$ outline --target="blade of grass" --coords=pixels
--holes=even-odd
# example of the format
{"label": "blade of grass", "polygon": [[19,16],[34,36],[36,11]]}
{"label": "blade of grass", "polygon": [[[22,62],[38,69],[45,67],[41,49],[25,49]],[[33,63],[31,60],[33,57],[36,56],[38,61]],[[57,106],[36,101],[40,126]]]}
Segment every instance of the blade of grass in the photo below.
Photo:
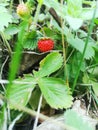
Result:
{"label": "blade of grass", "polygon": [[86,39],[84,48],[83,53],[81,57],[80,64],[79,62],[79,67],[77,71],[75,79],[73,83],[72,90],[72,94],[74,92],[75,88],[78,78],[80,71],[81,67],[84,57],[86,50],[89,40],[89,38],[94,26],[94,20],[96,12],[97,6],[96,7],[94,11],[93,16],[91,20],[88,32],[87,38]]}

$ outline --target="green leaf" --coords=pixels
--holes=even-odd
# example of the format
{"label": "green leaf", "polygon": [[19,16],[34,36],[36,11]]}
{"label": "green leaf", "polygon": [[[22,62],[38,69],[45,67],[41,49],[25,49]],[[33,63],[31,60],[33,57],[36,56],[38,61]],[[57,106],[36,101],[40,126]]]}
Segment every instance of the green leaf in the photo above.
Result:
{"label": "green leaf", "polygon": [[16,106],[18,104],[22,104],[20,105],[25,106],[28,102],[30,98],[32,90],[34,89],[36,83],[34,79],[31,75],[26,75],[25,78],[21,78],[16,80],[9,86],[8,87],[6,92],[6,96],[10,104],[11,109],[15,109],[14,107],[14,103]]}
{"label": "green leaf", "polygon": [[[82,14],[81,13],[81,18],[84,20],[91,20],[93,16],[96,5],[96,4],[95,2],[95,7],[93,8],[84,8]],[[95,18],[98,18],[98,9],[97,7],[95,14]]]}
{"label": "green leaf", "polygon": [[38,83],[43,95],[47,102],[50,106],[57,109],[60,108],[60,109],[65,108],[69,108],[72,104],[72,99],[73,99],[71,95],[71,91],[70,93],[69,89],[65,84],[63,80],[56,78],[40,78],[42,79],[38,79]]}
{"label": "green leaf", "polygon": [[15,25],[9,25],[9,27],[5,29],[5,33],[9,35],[13,35],[18,33],[19,31],[18,27]]}
{"label": "green leaf", "polygon": [[67,14],[73,17],[78,17],[76,18],[81,17],[82,9],[82,0],[73,0],[75,1],[71,0],[68,0],[67,3]]}
{"label": "green leaf", "polygon": [[57,40],[55,39],[59,40],[60,39],[60,35],[58,38],[59,31],[56,30],[56,27],[54,30],[49,28],[50,27],[44,27],[41,31],[43,32],[44,29],[44,32],[47,37],[52,37],[50,38]]}
{"label": "green leaf", "polygon": [[[84,48],[85,44],[85,42],[77,37],[75,38],[74,39],[71,35],[70,37],[67,37],[67,40],[69,44],[70,44],[76,49],[80,52],[83,53]],[[89,59],[95,55],[95,52],[93,48],[94,47],[94,43],[90,42],[89,42],[87,47],[86,50],[84,57],[84,58]]]}
{"label": "green leaf", "polygon": [[[75,78],[77,71],[76,71],[79,66],[81,58],[81,56],[82,56],[80,52],[75,52],[71,57],[69,61],[70,66],[71,68],[70,67],[71,71],[70,69],[71,73],[70,71],[71,75],[70,76],[74,78]],[[86,68],[85,61],[84,59],[83,61],[80,69],[83,73],[84,72]]]}
{"label": "green leaf", "polygon": [[44,4],[43,3],[43,0],[37,0],[40,5]]}
{"label": "green leaf", "polygon": [[7,113],[5,105],[3,105],[1,109],[0,107],[0,130],[7,130]]}
{"label": "green leaf", "polygon": [[39,71],[35,73],[35,77],[43,77],[48,76],[59,69],[62,65],[63,59],[62,55],[58,52],[53,52],[49,54],[40,62],[40,67]]}
{"label": "green leaf", "polygon": [[[96,96],[98,97],[98,82],[92,81],[94,80],[89,80],[90,81],[88,83],[92,84],[92,87]],[[88,78],[89,78],[89,77],[88,76]],[[87,82],[86,81],[86,83],[87,83]],[[97,99],[97,101],[98,101],[98,100]]]}
{"label": "green leaf", "polygon": [[91,127],[93,126],[90,126],[90,122],[88,122],[85,120],[84,119],[84,118],[75,111],[73,110],[67,110],[65,113],[65,121],[66,125],[73,127],[75,130],[95,130]]}
{"label": "green leaf", "polygon": [[36,31],[34,31],[29,33],[25,36],[23,46],[24,49],[32,50],[36,48],[37,46],[37,39],[38,41]]}
{"label": "green leaf", "polygon": [[98,19],[96,19],[98,18],[94,19],[94,21],[98,26]]}
{"label": "green leaf", "polygon": [[98,83],[94,82],[93,83],[93,89],[97,97],[98,97]]}
{"label": "green leaf", "polygon": [[9,23],[13,22],[12,21],[12,17],[9,13],[5,7],[1,6],[0,7],[0,31],[4,31],[4,28],[7,27],[8,27]]}
{"label": "green leaf", "polygon": [[67,21],[71,28],[75,31],[81,27],[83,23],[83,20],[79,18],[75,18],[67,15],[66,18]]}
{"label": "green leaf", "polygon": [[32,109],[35,110],[38,108],[39,101],[41,93],[40,89],[38,88],[36,88],[32,93],[29,103]]}

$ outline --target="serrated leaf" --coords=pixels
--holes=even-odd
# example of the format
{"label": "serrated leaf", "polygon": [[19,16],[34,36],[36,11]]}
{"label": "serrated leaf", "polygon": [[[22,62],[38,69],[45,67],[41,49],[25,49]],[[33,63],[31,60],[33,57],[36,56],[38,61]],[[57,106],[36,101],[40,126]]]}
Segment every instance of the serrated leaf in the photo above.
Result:
{"label": "serrated leaf", "polygon": [[3,105],[1,109],[0,107],[0,130],[7,130],[7,113],[5,105]]}
{"label": "serrated leaf", "polygon": [[35,76],[38,77],[43,77],[48,76],[59,69],[62,65],[63,61],[63,59],[62,55],[58,52],[53,52],[49,54],[40,62],[40,67],[39,71],[35,73]]}
{"label": "serrated leaf", "polygon": [[56,78],[42,78],[38,80],[38,83],[44,97],[50,106],[57,109],[59,108],[63,109],[61,108],[69,108],[72,104],[72,99],[73,99],[71,95],[71,91],[70,93],[69,89],[65,84],[63,80]]}
{"label": "serrated leaf", "polygon": [[73,110],[67,110],[65,113],[65,121],[66,125],[73,127],[75,130],[95,130],[91,127],[93,126],[90,126],[90,122],[85,121],[84,118],[75,111]]}
{"label": "serrated leaf", "polygon": [[24,49],[33,50],[37,47],[37,42],[38,38],[37,40],[37,35],[36,31],[33,31],[29,33],[28,32],[24,39],[23,47]]}
{"label": "serrated leaf", "polygon": [[10,104],[11,109],[15,109],[14,106],[14,104],[22,104],[20,105],[25,106],[28,102],[30,98],[32,90],[34,89],[36,83],[33,77],[28,75],[26,76],[24,76],[26,77],[22,79],[22,78],[16,80],[9,86],[8,87],[6,92],[6,96]]}
{"label": "serrated leaf", "polygon": [[9,23],[13,22],[12,21],[12,17],[9,13],[5,7],[1,6],[0,7],[0,31],[4,31],[4,28],[7,27],[8,27]]}
{"label": "serrated leaf", "polygon": [[30,38],[29,38],[25,40],[23,46],[24,49],[33,50],[37,47],[37,40],[36,39],[34,40]]}
{"label": "serrated leaf", "polygon": [[[70,44],[76,49],[80,52],[83,53],[84,48],[85,44],[86,43],[82,40],[76,37],[76,38],[71,37],[67,37],[67,40],[69,44]],[[92,58],[95,54],[94,48],[93,50],[94,44],[90,42],[89,42],[87,46],[86,51],[84,57],[84,58],[88,59]]]}

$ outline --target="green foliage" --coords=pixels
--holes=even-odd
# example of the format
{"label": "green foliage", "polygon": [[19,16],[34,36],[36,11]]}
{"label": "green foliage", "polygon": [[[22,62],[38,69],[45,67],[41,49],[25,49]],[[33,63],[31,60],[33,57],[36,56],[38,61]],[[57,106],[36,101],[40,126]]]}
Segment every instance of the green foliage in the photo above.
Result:
{"label": "green foliage", "polygon": [[8,28],[6,28],[4,32],[8,35],[11,35],[12,36],[18,33],[19,31],[18,27],[16,26],[18,25],[9,25]]}
{"label": "green foliage", "polygon": [[78,29],[82,26],[83,22],[83,20],[79,18],[74,18],[68,15],[67,17],[66,15],[66,19],[71,28],[76,31]]}
{"label": "green foliage", "polygon": [[67,10],[66,6],[61,5],[60,3],[55,0],[51,1],[51,0],[46,1],[48,0],[44,0],[43,4],[45,4],[48,8],[52,8],[51,7],[55,9],[57,13],[57,14],[63,18],[65,17],[66,11]]}
{"label": "green foliage", "polygon": [[[81,18],[84,20],[90,20],[92,18],[94,11],[94,10],[96,6],[96,1],[94,4],[94,7],[87,9],[89,8],[84,8],[82,14],[81,13]],[[97,7],[95,14],[95,18],[97,18],[98,16],[98,9]]]}
{"label": "green foliage", "polygon": [[44,4],[43,3],[43,0],[37,0],[40,5]]}
{"label": "green foliage", "polygon": [[39,88],[36,88],[32,93],[31,97],[29,101],[29,103],[32,108],[32,109],[36,110],[38,107],[39,101],[41,94],[41,92]]}
{"label": "green foliage", "polygon": [[93,89],[95,93],[95,94],[98,98],[98,83],[94,82],[93,83]]}
{"label": "green foliage", "polygon": [[25,36],[24,43],[23,44],[23,48],[29,50],[34,50],[37,46],[38,37],[36,31],[34,31],[27,33]]}
{"label": "green foliage", "polygon": [[[42,34],[44,32],[46,37],[50,37],[55,40],[59,40],[61,36],[59,31],[55,29],[54,30],[50,28],[46,27],[45,27],[41,30]],[[59,33],[60,36],[58,36]]]}
{"label": "green foliage", "polygon": [[[11,84],[10,87],[8,87],[6,94],[6,96],[9,101],[11,109],[13,109],[14,108],[15,110],[14,104],[19,104],[20,102],[22,106],[25,106],[28,102],[30,98],[32,90],[34,89],[36,83],[33,78],[34,77],[28,76],[24,78],[27,78],[25,79],[21,79],[21,78],[14,81],[16,83]],[[32,83],[28,83],[31,82],[32,79]],[[22,84],[21,82],[22,80]]]}
{"label": "green foliage", "polygon": [[0,19],[1,17],[0,24],[0,31],[4,31],[5,27],[8,27],[9,23],[13,22],[12,21],[12,18],[11,13],[10,15],[8,11],[4,6],[0,5]]}
{"label": "green foliage", "polygon": [[[15,109],[14,104],[19,104],[21,101],[21,105],[24,106],[28,103],[29,99],[30,99],[31,93],[36,84],[38,84],[41,91],[48,104],[54,108],[58,109],[59,108],[67,108],[71,106],[72,104],[72,97],[69,89],[64,82],[60,79],[52,78],[47,78],[49,77],[44,78],[42,77],[48,76],[52,73],[56,71],[61,67],[62,63],[62,57],[60,53],[58,52],[53,52],[49,54],[41,61],[40,66],[40,70],[38,72],[34,73],[34,78],[31,74],[31,76],[28,75],[24,77],[26,78],[20,79],[15,80],[13,84],[10,84],[10,85],[7,90],[6,96],[10,104],[11,109]],[[53,67],[50,66],[53,65]],[[36,107],[35,105],[34,107]],[[57,64],[54,64],[55,63]]]}
{"label": "green foliage", "polygon": [[[75,38],[72,36],[68,37],[67,36],[67,40],[69,44],[70,44],[76,49],[83,54],[84,46],[85,46],[85,42],[77,37]],[[93,47],[96,45],[94,43],[89,41],[88,45],[86,49],[86,51],[84,57],[84,58],[89,59],[93,57],[95,53]]]}
{"label": "green foliage", "polygon": [[[64,19],[65,19],[72,29],[76,31],[78,29],[82,26],[84,21],[92,19],[94,11],[96,7],[96,3],[94,0],[93,5],[93,7],[88,7],[90,8],[86,7],[84,8],[82,7],[83,1],[81,0],[73,0],[75,1],[71,0],[68,0],[67,3],[68,4],[62,5],[58,2],[56,1],[47,0],[49,1],[45,0],[44,0],[44,4],[49,8],[53,7],[56,11],[57,14]],[[96,11],[95,17],[97,18],[98,16],[98,8]],[[60,7],[62,8],[59,8]]]}
{"label": "green foliage", "polygon": [[67,110],[65,113],[65,124],[71,127],[75,130],[94,130],[94,129],[90,124],[88,121],[84,120],[83,116],[79,115],[80,114],[73,110]]}
{"label": "green foliage", "polygon": [[63,108],[69,108],[72,104],[72,97],[70,92],[68,86],[66,86],[63,80],[56,78],[52,78],[52,77],[50,78],[42,78],[38,80],[38,83],[44,97],[48,103],[48,105],[49,103],[51,107],[54,108],[58,109],[58,108],[62,109]]}
{"label": "green foliage", "polygon": [[[69,64],[70,68],[69,68],[71,75],[69,74],[71,77],[75,78],[77,71],[76,71],[79,66],[80,61],[81,59],[81,55],[82,57],[81,53],[77,52],[75,52],[72,56],[69,61]],[[85,61],[83,60],[80,70],[83,72],[85,72],[86,66]]]}
{"label": "green foliage", "polygon": [[68,0],[67,3],[67,14],[73,17],[77,17],[75,18],[79,17],[78,18],[81,16],[82,10],[82,0],[73,0],[75,1],[71,0]]}
{"label": "green foliage", "polygon": [[[6,95],[3,96],[7,99],[4,106],[0,110],[0,130],[3,130],[7,123],[7,114],[8,105],[16,113],[16,105],[18,110],[21,110],[19,106],[24,108],[29,105],[35,110],[37,109],[41,92],[46,102],[51,107],[56,109],[60,109],[67,108],[71,107],[73,98],[72,95],[71,90],[80,96],[80,93],[84,94],[89,92],[94,100],[91,102],[95,101],[94,103],[98,104],[98,86],[97,80],[98,72],[98,47],[97,43],[98,38],[97,33],[97,29],[98,19],[97,21],[98,13],[98,9],[95,10],[96,6],[96,1],[68,0],[62,2],[57,0],[24,0],[25,3],[30,10],[28,17],[18,17],[16,13],[15,1],[11,0],[0,0],[0,37],[1,35],[0,44],[0,48],[5,51],[5,47],[8,52],[10,52],[11,61],[8,63],[10,67],[8,77],[9,83],[6,87],[2,93]],[[37,64],[37,71],[33,70],[31,75],[25,74],[22,78],[18,78],[15,80],[16,76],[18,77],[19,72],[20,68],[19,68],[21,61],[23,51],[27,51],[23,57],[25,60],[26,54],[30,52],[30,58],[34,60],[34,63],[38,55],[42,56],[46,56],[41,62]],[[88,130],[86,129],[92,130],[89,126],[85,126],[82,117],[76,113],[72,111],[67,111],[67,124],[71,126],[76,130]],[[51,38],[55,41],[54,52],[38,53],[37,42],[40,37],[47,37]],[[15,116],[9,128],[9,130],[13,127],[17,120],[19,119],[20,115],[16,117]],[[3,65],[1,62],[1,72],[5,65],[6,59]],[[32,53],[36,54],[37,53],[36,57],[32,58]],[[82,84],[88,86],[80,88],[81,83]],[[32,66],[32,60],[30,66],[31,66],[36,68],[35,64]],[[51,8],[55,9],[49,14]],[[29,64],[24,61],[24,66]],[[80,129],[79,125],[84,125]],[[88,87],[90,83],[92,87]],[[37,4],[37,9],[35,8]],[[71,120],[76,120],[74,122]],[[26,59],[27,62],[29,59]],[[2,88],[0,92],[1,93]],[[25,112],[27,111],[23,110]]]}
{"label": "green foliage", "polygon": [[7,130],[7,115],[6,106],[4,104],[1,108],[0,106],[0,130]]}
{"label": "green foliage", "polygon": [[56,71],[61,67],[63,62],[63,58],[62,58],[61,54],[57,53],[59,52],[53,52],[55,53],[50,53],[47,57],[40,62],[40,67],[39,71],[35,73],[35,76],[40,78],[41,77],[49,76],[51,74]]}
{"label": "green foliage", "polygon": [[[91,74],[88,75],[87,73],[84,73],[83,79],[83,83],[86,84],[87,84],[88,88],[88,89],[90,92],[90,93],[96,102],[98,106],[98,97],[97,99],[98,93],[98,84],[95,78],[91,79],[93,78],[90,77],[92,73],[93,74],[94,67],[93,70],[90,72]],[[93,87],[92,88],[92,89],[89,88]],[[88,72],[89,72],[89,71],[88,70]],[[89,76],[89,75],[90,75],[90,76]]]}

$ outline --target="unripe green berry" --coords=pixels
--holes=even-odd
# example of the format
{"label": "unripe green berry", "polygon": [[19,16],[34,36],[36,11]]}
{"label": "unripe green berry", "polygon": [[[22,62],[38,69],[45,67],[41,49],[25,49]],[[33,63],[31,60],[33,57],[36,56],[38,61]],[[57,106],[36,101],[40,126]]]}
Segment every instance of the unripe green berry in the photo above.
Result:
{"label": "unripe green berry", "polygon": [[25,17],[30,16],[30,11],[26,4],[22,3],[23,4],[19,4],[17,8],[17,14],[21,17]]}

